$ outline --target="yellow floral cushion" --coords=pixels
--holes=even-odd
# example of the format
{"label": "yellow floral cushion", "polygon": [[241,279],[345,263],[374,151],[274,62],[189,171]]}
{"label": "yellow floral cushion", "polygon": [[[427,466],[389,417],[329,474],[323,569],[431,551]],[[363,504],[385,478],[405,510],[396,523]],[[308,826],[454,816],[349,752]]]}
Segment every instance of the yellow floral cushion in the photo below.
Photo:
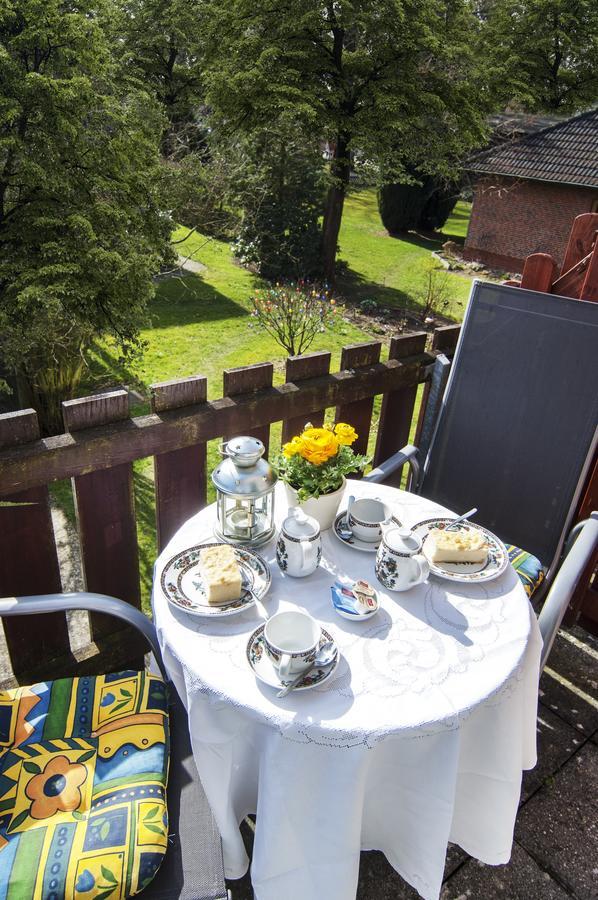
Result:
{"label": "yellow floral cushion", "polygon": [[162,679],[137,672],[125,672],[102,676],[63,679],[0,693],[0,900],[119,900],[137,893],[154,877],[166,850],[168,832],[166,798],[169,738],[166,689]]}

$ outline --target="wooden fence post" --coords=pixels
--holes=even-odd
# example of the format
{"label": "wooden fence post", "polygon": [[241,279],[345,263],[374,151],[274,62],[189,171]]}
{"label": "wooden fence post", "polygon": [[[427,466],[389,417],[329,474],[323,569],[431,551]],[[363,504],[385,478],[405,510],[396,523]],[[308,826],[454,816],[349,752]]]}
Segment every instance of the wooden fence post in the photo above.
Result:
{"label": "wooden fence post", "polygon": [[[207,456],[206,443],[204,442],[154,456],[154,461],[158,550],[162,550],[176,531],[188,518],[206,505],[206,470]],[[164,411],[205,403],[207,398],[207,377],[193,376],[188,378],[155,384],[150,387],[152,411],[158,414]]]}
{"label": "wooden fence post", "polygon": [[[139,564],[134,501],[132,463],[123,463],[111,467],[75,477],[74,484],[82,559],[87,591],[109,594],[140,608]],[[81,430],[127,419],[129,415],[127,390],[116,390],[107,393],[63,402],[64,425],[70,433],[75,433]],[[90,618],[93,640],[122,628],[117,620],[100,614],[92,614]]]}
{"label": "wooden fence post", "polygon": [[[48,487],[44,485],[2,497],[2,501],[27,504],[20,506],[0,506],[0,596],[39,594],[61,592],[61,581],[50,508]],[[71,654],[66,617],[60,613],[32,617],[4,618],[4,629],[13,671],[17,678],[23,673],[37,669],[44,660]],[[36,411],[29,409],[0,416],[0,449],[17,446],[40,438]]]}
{"label": "wooden fence post", "polygon": [[[373,465],[378,465],[404,446],[409,440],[414,408],[417,396],[418,383],[383,395]],[[427,336],[426,332],[418,332],[392,338],[389,350],[389,359],[405,360],[425,351]],[[397,471],[387,480],[389,484],[401,486],[402,469]]]}
{"label": "wooden fence post", "polygon": [[[355,428],[359,436],[352,448],[358,453],[363,453],[367,452],[374,400],[373,396],[360,400],[351,402],[338,407],[336,411],[336,420],[350,424]],[[349,370],[366,367],[380,361],[381,342],[368,342],[344,347],[341,354],[341,370]]]}
{"label": "wooden fence post", "polygon": [[[232,397],[242,394],[247,394],[271,387],[273,380],[273,363],[262,363],[248,366],[228,369],[223,371],[224,397]],[[268,452],[270,425],[251,428],[251,436],[261,440],[265,447],[265,456]],[[235,436],[233,433],[222,436],[227,440]]]}
{"label": "wooden fence post", "polygon": [[[303,380],[322,375],[328,375],[330,368],[331,354],[328,350],[287,358],[286,363],[286,372],[285,376],[288,383],[298,383]],[[282,443],[287,442],[295,435],[303,431],[304,426],[308,420],[316,427],[320,427],[324,420],[325,410],[314,411],[307,416],[285,419],[282,426]]]}

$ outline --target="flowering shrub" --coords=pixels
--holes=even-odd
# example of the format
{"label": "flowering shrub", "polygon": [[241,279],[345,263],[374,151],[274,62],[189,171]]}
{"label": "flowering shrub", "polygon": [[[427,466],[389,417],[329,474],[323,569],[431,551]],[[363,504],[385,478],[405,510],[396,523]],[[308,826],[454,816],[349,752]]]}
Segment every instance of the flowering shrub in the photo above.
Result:
{"label": "flowering shrub", "polygon": [[337,303],[326,289],[321,289],[299,282],[295,284],[283,285],[277,284],[266,289],[257,289],[253,298],[253,315],[264,329],[292,356],[301,354],[310,346],[318,332],[323,332],[332,325]]}
{"label": "flowering shrub", "polygon": [[344,477],[365,468],[369,460],[368,456],[356,453],[350,448],[358,436],[353,427],[347,423],[327,424],[320,428],[315,428],[309,422],[302,433],[294,437],[282,447],[281,453],[275,465],[280,478],[298,491],[298,497],[300,501],[330,493],[341,487]]}

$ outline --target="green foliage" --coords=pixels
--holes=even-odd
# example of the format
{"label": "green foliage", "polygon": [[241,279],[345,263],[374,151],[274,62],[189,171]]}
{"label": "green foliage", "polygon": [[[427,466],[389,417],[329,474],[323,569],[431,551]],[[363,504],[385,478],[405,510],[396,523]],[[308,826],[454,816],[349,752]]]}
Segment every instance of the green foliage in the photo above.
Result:
{"label": "green foliage", "polygon": [[594,0],[493,0],[482,5],[482,14],[486,21],[483,52],[492,75],[496,94],[506,104],[513,101],[522,104],[529,112],[546,111],[571,113],[595,104],[598,99],[598,3]]}
{"label": "green foliage", "polygon": [[264,328],[289,355],[293,356],[302,354],[310,347],[318,333],[322,333],[331,328],[333,324],[336,305],[334,298],[330,297],[328,291],[309,284],[297,283],[298,284],[279,285],[263,290],[257,290],[252,298],[253,314],[260,326]]}
{"label": "green foliage", "polygon": [[285,128],[264,128],[248,135],[244,143],[236,183],[235,203],[242,211],[242,220],[233,248],[236,256],[245,264],[252,264],[261,275],[271,280],[316,276],[319,272],[321,234],[320,219],[325,189],[322,153],[317,146],[303,138],[300,132],[291,125]]}
{"label": "green foliage", "polygon": [[7,0],[0,5],[0,81],[3,87],[0,108],[0,350],[6,365],[18,371],[24,380],[39,388],[55,367],[79,375],[78,362],[98,335],[113,335],[122,353],[139,348],[139,328],[153,290],[152,277],[163,258],[170,229],[169,218],[161,213],[155,183],[158,170],[157,140],[162,124],[158,110],[145,92],[128,84],[115,67],[102,22],[113,13],[109,1]]}
{"label": "green foliage", "polygon": [[447,182],[431,175],[425,176],[409,167],[411,178],[409,182],[404,182],[382,185],[379,192],[379,209],[383,224],[392,235],[406,230],[420,228],[431,230],[443,227],[459,197],[459,184],[453,181]]}
{"label": "green foliage", "polygon": [[415,165],[425,174],[454,175],[460,156],[484,139],[484,114],[491,105],[483,58],[475,52],[480,25],[469,0],[342,0],[336,3],[322,3],[317,0],[295,0],[282,6],[270,0],[257,4],[251,0],[213,0],[206,9],[209,40],[206,78],[209,98],[221,128],[251,130],[290,116],[334,147],[323,227],[323,260],[325,277],[331,276],[351,162],[356,155],[375,163],[387,180],[403,176],[406,164]]}

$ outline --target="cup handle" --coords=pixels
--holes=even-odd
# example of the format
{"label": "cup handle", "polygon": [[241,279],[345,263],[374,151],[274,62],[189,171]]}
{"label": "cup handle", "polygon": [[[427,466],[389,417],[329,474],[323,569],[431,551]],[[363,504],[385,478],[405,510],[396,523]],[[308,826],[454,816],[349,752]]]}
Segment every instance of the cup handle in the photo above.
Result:
{"label": "cup handle", "polygon": [[285,681],[290,677],[291,657],[289,654],[282,654],[280,660],[278,668],[278,674],[281,681]]}
{"label": "cup handle", "polygon": [[429,575],[430,569],[429,563],[424,554],[415,554],[412,558],[418,567],[418,576],[410,582],[414,586],[425,581]]}

